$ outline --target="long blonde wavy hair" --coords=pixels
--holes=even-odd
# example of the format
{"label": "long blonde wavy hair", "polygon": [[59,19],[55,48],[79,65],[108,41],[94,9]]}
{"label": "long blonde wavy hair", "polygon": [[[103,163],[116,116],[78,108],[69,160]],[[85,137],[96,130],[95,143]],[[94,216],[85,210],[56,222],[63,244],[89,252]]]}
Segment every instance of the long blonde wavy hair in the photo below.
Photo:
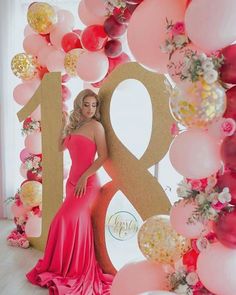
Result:
{"label": "long blonde wavy hair", "polygon": [[66,136],[72,133],[75,131],[81,121],[81,110],[83,102],[86,97],[93,97],[96,99],[97,103],[95,115],[92,117],[98,121],[100,121],[100,101],[97,94],[91,90],[89,89],[84,89],[78,94],[74,101],[73,105],[73,109],[70,114],[69,118],[69,122],[65,128],[64,131],[64,135]]}

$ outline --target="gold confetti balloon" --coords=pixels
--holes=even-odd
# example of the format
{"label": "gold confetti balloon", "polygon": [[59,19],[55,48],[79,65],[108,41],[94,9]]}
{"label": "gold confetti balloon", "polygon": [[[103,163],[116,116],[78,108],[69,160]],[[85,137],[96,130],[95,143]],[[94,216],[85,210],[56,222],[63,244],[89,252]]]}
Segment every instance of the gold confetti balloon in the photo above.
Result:
{"label": "gold confetti balloon", "polygon": [[85,50],[81,49],[77,48],[79,49],[74,49],[66,53],[64,61],[64,66],[67,73],[68,74],[73,77],[77,76],[77,64],[79,57],[84,51]]}
{"label": "gold confetti balloon", "polygon": [[40,205],[42,202],[42,185],[40,182],[34,181],[29,181],[25,183],[24,183],[21,188],[20,191],[20,198],[23,204],[27,206],[32,206],[32,207]]}
{"label": "gold confetti balloon", "polygon": [[201,80],[196,82],[187,84],[187,87],[176,87],[171,91],[170,98],[170,109],[172,114],[176,121],[187,127],[193,127],[204,128],[208,126],[213,120],[217,120],[224,114],[226,107],[226,97],[224,88],[220,84],[216,82],[211,84],[207,84],[204,80]]}
{"label": "gold confetti balloon", "polygon": [[11,68],[13,72],[17,77],[22,79],[25,80],[29,80],[33,78],[37,75],[37,68],[38,64],[37,63],[37,59],[33,56],[29,54],[24,53],[20,53],[16,55],[15,55],[12,60],[11,63]]}
{"label": "gold confetti balloon", "polygon": [[31,4],[28,9],[27,16],[28,23],[32,29],[36,32],[40,34],[46,34],[50,32],[53,26],[57,21],[57,15],[53,7],[50,5],[46,3],[42,2],[36,2],[32,4]]}
{"label": "gold confetti balloon", "polygon": [[190,248],[190,240],[178,234],[170,225],[169,216],[165,215],[158,215],[147,219],[141,227],[138,233],[138,241],[139,247],[144,256],[149,259],[155,262],[161,263],[172,264],[176,261],[180,259]]}

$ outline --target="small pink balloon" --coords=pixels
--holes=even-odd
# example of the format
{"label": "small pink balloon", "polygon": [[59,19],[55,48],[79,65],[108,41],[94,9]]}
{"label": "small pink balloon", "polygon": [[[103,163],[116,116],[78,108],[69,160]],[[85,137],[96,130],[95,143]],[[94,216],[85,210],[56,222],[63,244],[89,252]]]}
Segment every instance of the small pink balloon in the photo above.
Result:
{"label": "small pink balloon", "polygon": [[63,23],[59,23],[55,25],[54,24],[52,31],[50,33],[50,40],[51,42],[56,48],[61,49],[61,43],[63,36],[67,33],[71,31],[71,29],[67,27],[64,26]]}
{"label": "small pink balloon", "polygon": [[60,72],[64,73],[65,72],[64,63],[65,56],[65,52],[64,52],[60,50],[56,50],[49,53],[49,54],[46,61],[46,65],[47,69],[51,72]]}
{"label": "small pink balloon", "polygon": [[149,290],[167,290],[167,275],[160,264],[151,262],[145,260],[143,261],[132,263],[126,265],[119,270],[114,279],[111,289],[111,295],[136,295],[140,293],[145,292]]}
{"label": "small pink balloon", "polygon": [[18,104],[23,106],[24,105],[29,101],[35,92],[35,88],[31,85],[26,83],[23,83],[16,86],[13,91],[13,95],[14,99]]}
{"label": "small pink balloon", "polygon": [[25,147],[27,148],[30,153],[35,154],[41,154],[42,152],[41,132],[32,132],[32,133],[26,136],[25,141]]}
{"label": "small pink balloon", "polygon": [[39,121],[41,120],[41,109],[39,105],[32,113],[30,116],[32,119],[32,120]]}
{"label": "small pink balloon", "polygon": [[26,53],[31,54],[35,56],[38,56],[39,51],[44,47],[48,45],[47,44],[46,40],[42,36],[34,34],[26,36],[23,42],[23,47]]}
{"label": "small pink balloon", "polygon": [[39,237],[41,234],[42,218],[37,216],[38,215],[31,215],[27,221],[25,228],[25,232],[28,237]]}
{"label": "small pink balloon", "polygon": [[28,25],[27,24],[24,30],[24,36],[27,37],[29,35],[35,34],[36,35],[35,31],[33,31],[33,29]]}
{"label": "small pink balloon", "polygon": [[58,23],[60,23],[67,28],[73,29],[75,25],[75,20],[73,15],[70,11],[66,10],[58,10],[57,13],[58,19]]}
{"label": "small pink balloon", "polygon": [[56,50],[55,47],[49,45],[44,47],[39,51],[38,56],[38,60],[39,64],[43,67],[46,67],[46,62],[50,53],[54,52]]}
{"label": "small pink balloon", "polygon": [[[103,79],[106,75],[109,67],[109,63],[108,59],[104,53],[100,51],[96,52],[92,52],[86,51],[81,54],[78,60],[77,67],[77,73],[79,77],[83,80],[87,82],[91,82],[92,83],[97,82]],[[93,65],[92,67],[88,67],[88,65]]]}
{"label": "small pink balloon", "polygon": [[97,16],[102,17],[107,15],[106,4],[104,0],[84,0],[85,5],[87,9],[88,10],[92,13]]}
{"label": "small pink balloon", "polygon": [[31,154],[25,147],[20,153],[20,158],[23,163],[25,162],[27,158],[31,156]]}
{"label": "small pink balloon", "polygon": [[17,206],[16,203],[13,203],[11,207],[11,211],[14,217],[19,217],[27,213],[29,210],[25,207],[23,205]]}
{"label": "small pink balloon", "polygon": [[84,24],[88,26],[90,25],[99,24],[103,25],[104,21],[105,21],[105,17],[104,16],[100,16],[94,15],[90,10],[89,11],[85,5],[84,0],[81,0],[79,4],[78,10],[78,14],[80,19],[83,23]]}
{"label": "small pink balloon", "polygon": [[[226,1],[217,0],[213,1],[209,0],[199,0],[195,1],[191,1],[186,11],[185,18],[185,23],[187,32],[189,37],[194,44],[203,49],[207,51],[211,51],[220,49],[230,44],[236,40],[236,33],[235,29],[236,21],[235,17],[236,5],[236,1],[232,0],[224,0]],[[204,32],[203,34],[202,28],[204,28]]]}
{"label": "small pink balloon", "polygon": [[193,179],[201,179],[209,176],[215,173],[219,170],[221,166],[220,147],[218,140],[207,133],[207,131],[202,131],[198,129],[190,129],[181,133],[175,137],[170,147],[169,154],[170,160],[172,165],[176,170],[179,173],[185,177]]}
{"label": "small pink balloon", "polygon": [[26,170],[25,166],[23,162],[20,167],[20,173],[23,178],[27,179],[27,168]]}
{"label": "small pink balloon", "polygon": [[214,244],[209,244],[206,250],[201,251],[198,257],[197,264],[197,272],[200,280],[207,289],[213,293],[219,295],[231,295],[236,294],[236,282],[235,278],[236,266],[236,250],[227,248],[220,243],[212,243]]}
{"label": "small pink balloon", "polygon": [[189,220],[192,216],[194,210],[196,210],[196,204],[192,203],[188,203],[183,200],[181,200],[172,206],[170,213],[170,221],[172,226],[176,232],[182,235],[187,238],[196,238],[200,236],[203,231],[204,231],[205,227],[201,222],[194,221],[194,223],[190,223]]}
{"label": "small pink balloon", "polygon": [[164,44],[167,37],[166,32],[166,19],[170,20],[174,23],[178,21],[183,21],[184,17],[185,7],[184,1],[162,0],[145,0],[136,8],[132,15],[128,26],[127,37],[129,47],[133,55],[138,62],[151,69],[160,73],[167,73],[168,54],[161,52],[161,45]]}

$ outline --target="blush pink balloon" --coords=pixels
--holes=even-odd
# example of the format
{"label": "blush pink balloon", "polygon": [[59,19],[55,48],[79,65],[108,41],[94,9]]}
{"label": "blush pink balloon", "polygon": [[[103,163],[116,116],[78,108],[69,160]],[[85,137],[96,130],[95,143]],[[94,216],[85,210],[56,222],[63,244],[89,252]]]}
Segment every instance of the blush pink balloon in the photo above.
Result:
{"label": "blush pink balloon", "polygon": [[73,29],[75,25],[75,20],[73,15],[70,11],[66,10],[58,10],[57,13],[58,19],[58,23],[60,23],[67,28]]}
{"label": "blush pink balloon", "polygon": [[103,25],[104,21],[105,21],[105,17],[103,16],[98,16],[94,14],[89,10],[87,8],[85,5],[84,0],[81,0],[79,4],[78,10],[78,14],[80,19],[83,23],[84,24],[88,26],[90,25],[99,24]]}
{"label": "blush pink balloon", "polygon": [[84,0],[85,5],[88,11],[89,11],[93,14],[100,17],[102,16],[102,17],[107,15],[106,4],[104,0]]}
{"label": "blush pink balloon", "polygon": [[14,203],[13,203],[11,207],[11,211],[14,217],[19,217],[25,214],[29,211],[27,208],[22,205],[18,206]]}
{"label": "blush pink balloon", "polygon": [[231,295],[236,294],[236,282],[235,278],[236,266],[236,250],[228,248],[219,243],[214,243],[208,245],[207,249],[200,252],[197,262],[197,272],[200,280],[207,289],[213,293],[217,295]]}
{"label": "blush pink balloon", "polygon": [[205,227],[203,223],[195,221],[194,223],[189,223],[189,218],[191,218],[194,210],[196,210],[196,204],[194,203],[188,203],[183,200],[179,201],[181,202],[178,202],[172,206],[170,213],[170,222],[175,231],[180,234],[187,238],[198,238],[201,234],[204,231]]}
{"label": "blush pink balloon", "polygon": [[46,61],[46,65],[47,69],[51,72],[60,72],[64,73],[65,72],[64,63],[65,56],[65,52],[64,52],[60,50],[55,50],[50,53],[49,54]]}
{"label": "blush pink balloon", "polygon": [[[187,32],[190,39],[199,47],[203,49],[208,51],[217,50],[222,48],[230,44],[236,40],[236,30],[234,29],[236,24],[235,14],[236,8],[236,1],[232,0],[224,0],[226,1],[216,0],[213,1],[209,0],[199,0],[195,1],[191,1],[186,11],[185,18],[185,23]],[[204,29],[204,34],[203,31],[203,27]]]}
{"label": "blush pink balloon", "polygon": [[20,167],[20,173],[23,178],[27,179],[27,168],[26,170],[25,166],[23,162]]}
{"label": "blush pink balloon", "polygon": [[197,129],[190,129],[177,135],[170,146],[169,155],[172,166],[176,169],[176,171],[185,177],[193,179],[199,179],[207,177],[215,173],[219,170],[221,166],[220,147],[218,139],[211,136],[205,131]]}
{"label": "blush pink balloon", "polygon": [[36,32],[34,31],[33,30],[29,25],[26,25],[24,29],[24,35],[25,37],[29,35],[35,34],[36,36]]}
{"label": "blush pink balloon", "polygon": [[25,147],[20,153],[20,158],[23,163],[24,163],[27,158],[31,156],[31,154]]}
{"label": "blush pink balloon", "polygon": [[46,62],[50,53],[54,52],[57,49],[54,47],[49,45],[44,47],[39,51],[38,56],[38,61],[41,66],[44,67],[46,66]]}
{"label": "blush pink balloon", "polygon": [[41,109],[39,105],[32,113],[30,116],[32,119],[32,120],[39,121],[41,120]]}
{"label": "blush pink balloon", "polygon": [[34,34],[26,36],[23,42],[23,47],[26,53],[31,54],[35,56],[38,56],[39,51],[44,47],[48,45],[47,44],[46,40],[42,36]]}
{"label": "blush pink balloon", "polygon": [[39,237],[41,235],[42,219],[43,218],[36,216],[38,215],[31,215],[27,221],[26,225],[25,226],[25,232],[28,237]]}
{"label": "blush pink balloon", "polygon": [[[91,82],[92,83],[97,82],[103,79],[106,75],[109,67],[109,63],[108,59],[104,53],[100,51],[96,52],[94,52],[84,51],[80,56],[78,60],[77,67],[77,73],[79,77],[83,80],[87,82]],[[93,65],[91,67],[87,66],[89,65]]]}
{"label": "blush pink balloon", "polygon": [[26,136],[25,141],[25,146],[30,153],[35,154],[41,154],[42,152],[42,145],[41,136],[41,132],[32,132],[32,133]]}
{"label": "blush pink balloon", "polygon": [[111,295],[136,295],[140,293],[145,292],[149,290],[167,290],[167,275],[164,271],[162,265],[155,263],[151,262],[144,260],[146,261],[142,261],[128,264],[119,270],[114,279],[111,289]]}
{"label": "blush pink balloon", "polygon": [[166,32],[166,18],[174,23],[178,21],[182,21],[184,17],[185,6],[184,1],[162,0],[145,0],[136,8],[130,20],[127,33],[127,38],[130,50],[137,61],[150,69],[162,73],[167,73],[168,54],[163,53],[160,48],[162,44],[164,44],[167,37]]}
{"label": "blush pink balloon", "polygon": [[18,104],[23,106],[24,105],[29,101],[35,92],[35,87],[32,87],[32,85],[25,83],[23,83],[16,86],[13,91],[13,95],[14,99]]}
{"label": "blush pink balloon", "polygon": [[61,43],[63,36],[67,33],[71,31],[71,29],[67,27],[65,27],[63,23],[59,23],[55,25],[54,24],[52,31],[50,33],[50,40],[51,42],[56,48],[61,49]]}

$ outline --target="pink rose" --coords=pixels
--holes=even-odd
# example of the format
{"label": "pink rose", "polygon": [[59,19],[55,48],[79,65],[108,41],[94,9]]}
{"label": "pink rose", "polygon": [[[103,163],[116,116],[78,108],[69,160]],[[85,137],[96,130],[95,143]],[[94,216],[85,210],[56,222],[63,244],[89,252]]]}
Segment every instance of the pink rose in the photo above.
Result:
{"label": "pink rose", "polygon": [[225,118],[221,125],[221,132],[222,132],[224,136],[229,136],[233,135],[236,129],[236,124],[234,119],[230,118]]}
{"label": "pink rose", "polygon": [[185,32],[185,26],[183,22],[176,22],[173,26],[171,31],[173,35],[174,36],[179,35],[183,35]]}
{"label": "pink rose", "polygon": [[227,203],[222,203],[219,201],[218,200],[215,204],[214,201],[211,205],[211,207],[217,211],[220,211],[227,206]]}

